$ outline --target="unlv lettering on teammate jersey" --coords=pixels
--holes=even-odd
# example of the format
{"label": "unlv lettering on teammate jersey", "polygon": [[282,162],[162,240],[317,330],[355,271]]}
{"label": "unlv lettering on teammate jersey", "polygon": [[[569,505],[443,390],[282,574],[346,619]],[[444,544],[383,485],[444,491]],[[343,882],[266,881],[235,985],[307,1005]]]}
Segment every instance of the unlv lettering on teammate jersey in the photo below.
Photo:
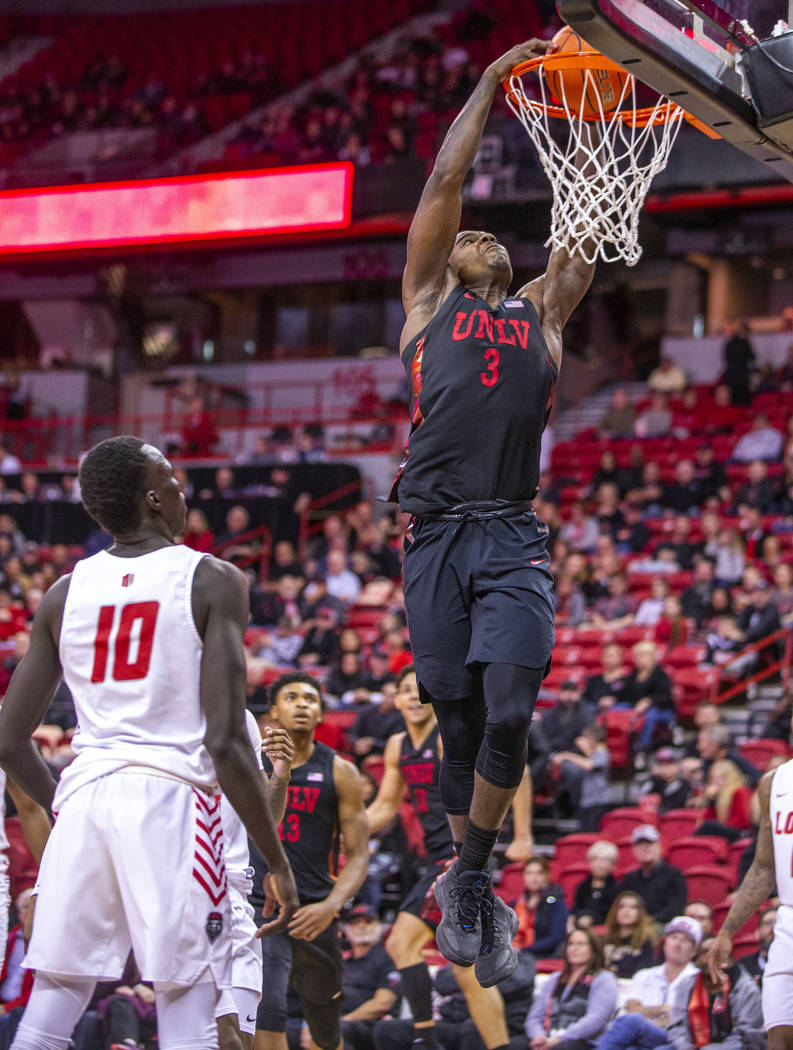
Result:
{"label": "unlv lettering on teammate jersey", "polygon": [[411,387],[411,433],[403,463],[391,493],[404,511],[418,515],[436,513],[461,503],[484,500],[531,500],[538,485],[541,435],[550,413],[557,370],[549,355],[535,309],[528,300],[507,300],[492,310],[483,298],[459,286],[452,292],[433,319],[405,351],[403,360]]}
{"label": "unlv lettering on teammate jersey", "polygon": [[440,764],[438,753],[439,730],[436,726],[417,748],[413,747],[408,733],[404,732],[399,759],[399,770],[408,788],[409,797],[423,830],[425,848],[428,860],[434,862],[452,857],[454,853],[453,841],[440,795],[438,783]]}
{"label": "unlv lettering on teammate jersey", "polygon": [[73,695],[79,727],[72,743],[77,757],[61,778],[56,798],[57,806],[76,788],[123,765],[138,764],[158,768],[196,784],[211,787],[217,778],[204,742],[206,726],[199,695],[201,641],[192,618],[192,582],[197,565],[204,556],[183,546],[170,546],[133,558],[118,558],[104,551],[77,563],[71,578],[64,609],[60,641],[64,678]]}
{"label": "unlv lettering on teammate jersey", "polygon": [[[331,864],[335,867],[336,838],[338,818],[338,801],[333,774],[334,751],[318,741],[308,761],[291,769],[284,816],[279,828],[279,834],[288,860],[294,874],[300,900],[322,900],[333,887]],[[261,893],[262,879],[267,870],[265,862],[253,843],[251,843],[251,862],[255,870],[251,900],[259,904],[264,903]],[[263,758],[265,770],[269,773],[272,768],[266,754]]]}

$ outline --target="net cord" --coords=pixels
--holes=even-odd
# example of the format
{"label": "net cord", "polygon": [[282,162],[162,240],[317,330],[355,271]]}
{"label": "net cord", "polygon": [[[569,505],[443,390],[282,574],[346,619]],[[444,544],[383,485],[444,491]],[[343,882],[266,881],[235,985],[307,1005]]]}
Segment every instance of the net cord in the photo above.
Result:
{"label": "net cord", "polygon": [[511,75],[506,101],[531,138],[553,192],[551,231],[545,246],[563,248],[592,264],[599,258],[606,262],[624,261],[630,267],[640,260],[639,223],[641,210],[654,177],[666,167],[674,143],[684,120],[683,110],[661,97],[640,122],[630,117],[637,108],[635,77],[626,73],[617,107],[604,111],[593,68],[583,67],[585,97],[596,98],[600,110],[589,121],[573,110],[566,96],[564,77],[559,77],[561,101],[569,126],[567,141],[554,132],[566,123],[549,115],[548,108],[558,104],[551,94],[545,69],[539,68],[540,100],[527,96],[520,75]]}

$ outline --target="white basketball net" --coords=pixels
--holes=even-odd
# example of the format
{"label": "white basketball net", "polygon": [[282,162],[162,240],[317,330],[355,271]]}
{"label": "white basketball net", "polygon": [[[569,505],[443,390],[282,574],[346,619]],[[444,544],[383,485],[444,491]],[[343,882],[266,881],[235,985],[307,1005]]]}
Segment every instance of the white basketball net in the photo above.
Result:
{"label": "white basketball net", "polygon": [[[543,68],[538,70],[541,95],[539,102],[525,93],[520,76],[511,75],[507,101],[532,140],[553,191],[551,232],[547,243],[581,255],[590,264],[599,257],[607,263],[622,260],[629,266],[637,264],[642,252],[637,236],[640,212],[654,175],[664,169],[685,116],[677,106],[665,120],[658,117],[670,103],[661,97],[641,125],[614,116],[619,110],[637,109],[635,78],[627,74],[617,108],[609,113],[601,110],[596,121],[588,122],[571,109],[564,95],[564,78],[558,77],[562,93],[561,103],[570,126],[566,144],[559,132],[565,122],[548,114],[544,107],[555,105]],[[588,97],[600,100],[593,69],[582,68]]]}

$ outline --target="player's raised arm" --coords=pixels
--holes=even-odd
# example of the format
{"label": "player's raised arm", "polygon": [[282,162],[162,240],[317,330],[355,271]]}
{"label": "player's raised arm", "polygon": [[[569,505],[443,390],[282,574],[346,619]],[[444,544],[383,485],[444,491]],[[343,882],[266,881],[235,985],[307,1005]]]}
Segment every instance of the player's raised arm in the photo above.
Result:
{"label": "player's raised arm", "polygon": [[758,798],[761,814],[754,860],[737,891],[731,907],[709,953],[708,963],[712,979],[719,982],[724,980],[724,972],[730,956],[732,938],[742,927],[763,905],[773,891],[776,880],[770,806],[771,784],[775,770],[762,776],[758,789]]}
{"label": "player's raised arm", "polygon": [[205,743],[214,763],[220,786],[267,862],[270,873],[270,885],[281,908],[279,918],[268,926],[268,933],[275,932],[285,925],[298,904],[296,886],[272,817],[263,779],[258,768],[244,722],[245,675],[244,634],[248,622],[249,604],[247,584],[241,573],[229,563],[207,558],[196,569],[193,591],[194,620],[203,639],[200,681],[200,694],[207,725]]}
{"label": "player's raised arm", "polygon": [[570,316],[584,297],[590,286],[595,272],[595,263],[589,263],[577,252],[569,252],[566,247],[555,247],[551,253],[546,273],[525,285],[517,294],[530,300],[537,311],[547,346],[558,370],[561,366],[562,352],[562,332]]}
{"label": "player's raised arm", "polygon": [[404,731],[391,736],[388,740],[384,752],[384,770],[382,779],[376,796],[366,810],[370,833],[374,834],[386,827],[397,814],[406,786],[399,768],[399,757]]}
{"label": "player's raised arm", "polygon": [[45,714],[62,675],[58,646],[60,628],[70,577],[66,576],[58,580],[47,592],[35,617],[28,651],[14,672],[0,710],[0,764],[23,792],[46,810],[50,809],[56,786],[55,781],[32,741],[32,736]]}
{"label": "player's raised arm", "polygon": [[462,204],[461,194],[463,182],[473,163],[497,88],[516,64],[547,52],[550,42],[533,39],[512,49],[487,68],[469,99],[451,126],[437,155],[433,170],[426,184],[408,234],[406,267],[403,275],[402,290],[403,304],[408,318],[415,311],[431,315],[435,312],[447,278],[447,264],[459,227]]}

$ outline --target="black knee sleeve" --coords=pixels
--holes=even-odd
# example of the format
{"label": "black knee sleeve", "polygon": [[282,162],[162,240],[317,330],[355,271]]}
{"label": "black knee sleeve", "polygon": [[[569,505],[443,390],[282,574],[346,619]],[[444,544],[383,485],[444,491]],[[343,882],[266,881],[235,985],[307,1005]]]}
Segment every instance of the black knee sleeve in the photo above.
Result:
{"label": "black knee sleeve", "polygon": [[476,770],[485,781],[501,788],[509,789],[519,786],[527,761],[528,735],[535,704],[544,673],[543,668],[528,668],[510,664],[490,663],[483,668],[483,682],[487,713],[484,729],[484,737],[476,762]]}
{"label": "black knee sleeve", "polygon": [[321,1050],[336,1050],[341,1037],[341,992],[338,999],[328,1003],[317,1003],[307,1000],[302,1000],[304,1018],[308,1026],[312,1039]]}
{"label": "black knee sleeve", "polygon": [[460,700],[450,701],[432,701],[443,744],[443,753],[439,777],[440,793],[446,812],[455,815],[468,813],[473,795],[475,765],[485,723],[484,699],[480,697],[469,697]]}

